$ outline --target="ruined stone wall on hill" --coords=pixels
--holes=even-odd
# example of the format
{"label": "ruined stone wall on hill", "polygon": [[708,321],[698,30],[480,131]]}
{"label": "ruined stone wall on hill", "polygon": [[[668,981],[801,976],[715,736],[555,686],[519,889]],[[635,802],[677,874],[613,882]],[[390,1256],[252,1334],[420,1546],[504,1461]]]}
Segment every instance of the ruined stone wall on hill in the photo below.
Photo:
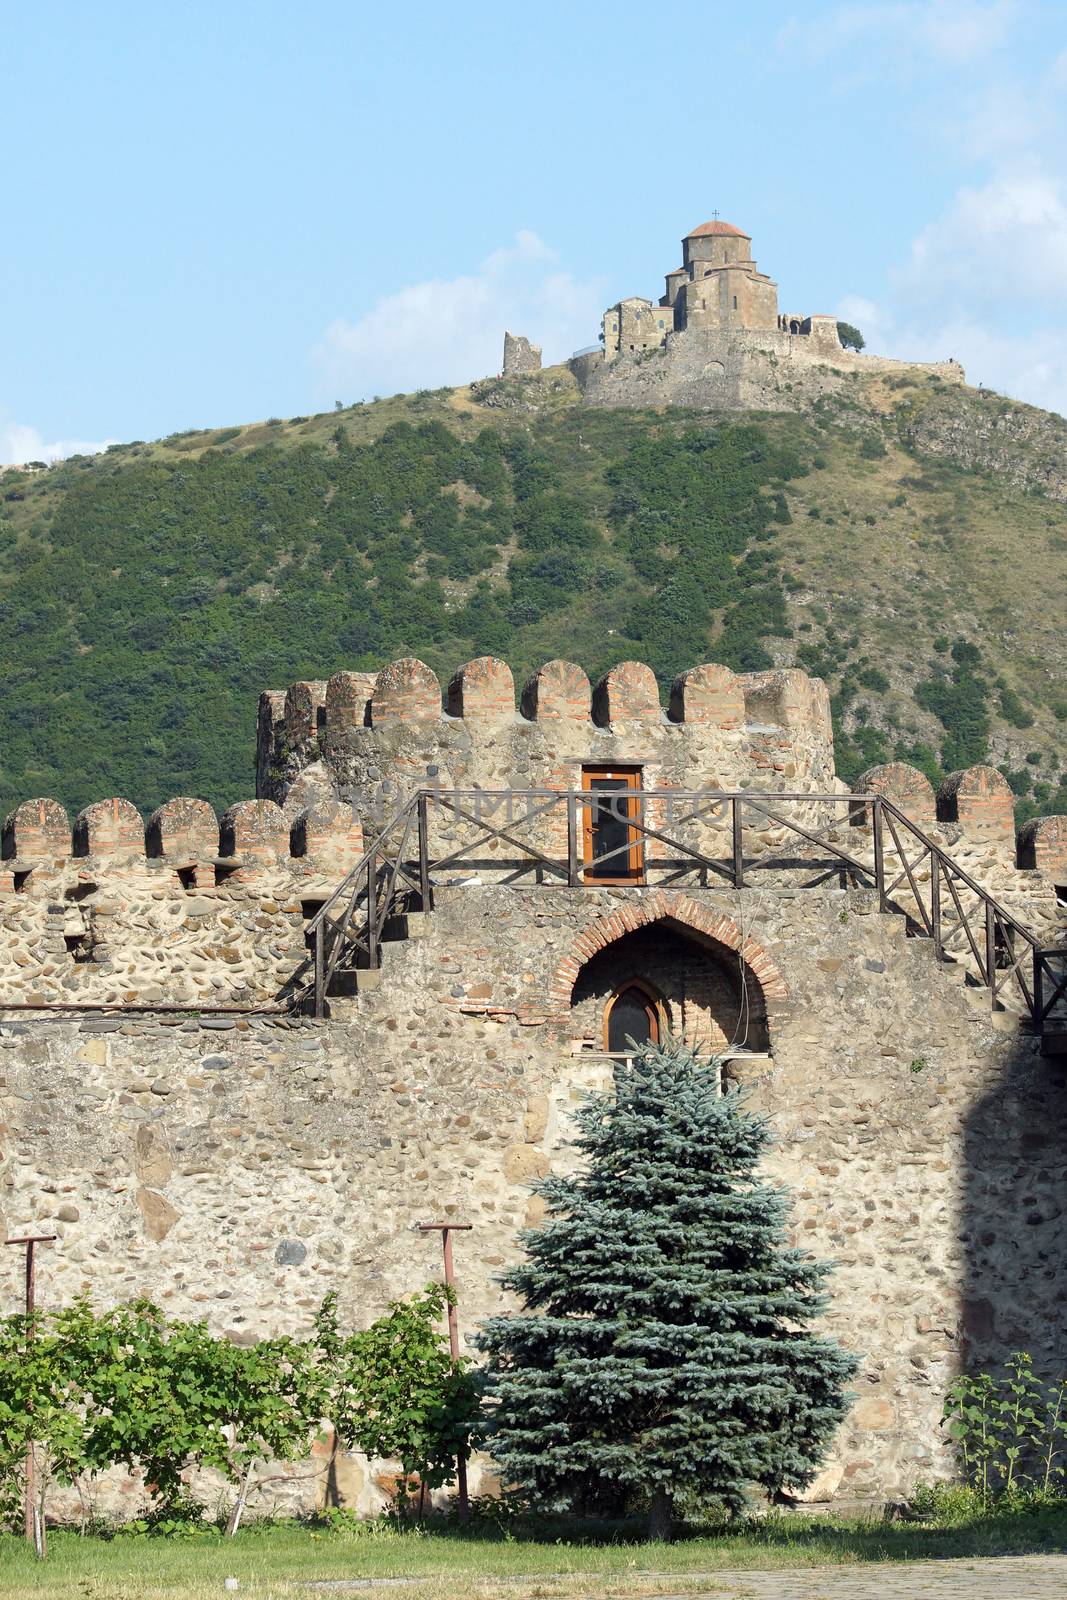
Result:
{"label": "ruined stone wall on hill", "polygon": [[765,330],[714,330],[694,329],[668,334],[664,348],[606,361],[600,352],[574,358],[569,364],[588,404],[611,407],[653,408],[668,405],[707,409],[786,411],[805,409],[822,396],[847,393],[858,378],[876,376],[930,375],[956,386],[966,381],[962,366],[953,361],[925,364],[904,362],[837,349],[805,336]]}

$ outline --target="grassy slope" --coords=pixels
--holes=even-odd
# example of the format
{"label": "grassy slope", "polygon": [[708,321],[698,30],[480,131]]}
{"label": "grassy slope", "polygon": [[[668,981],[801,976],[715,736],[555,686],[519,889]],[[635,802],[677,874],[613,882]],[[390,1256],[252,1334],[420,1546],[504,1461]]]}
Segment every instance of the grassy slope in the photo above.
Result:
{"label": "grassy slope", "polygon": [[[0,716],[0,800],[7,805],[34,793],[54,793],[72,806],[124,790],[146,810],[174,792],[200,791],[219,805],[250,793],[254,706],[259,689],[416,649],[441,673],[483,649],[506,653],[518,676],[550,656],[574,657],[595,674],[621,656],[650,654],[650,636],[628,622],[655,593],[629,556],[626,528],[608,515],[615,493],[607,472],[650,437],[716,427],[709,417],[598,412],[581,408],[570,377],[553,372],[533,384],[403,396],[337,413],[171,437],[33,474],[0,474],[0,607],[14,636]],[[900,444],[903,416],[943,397],[919,384],[898,391],[873,382],[859,399],[811,417],[758,418],[769,443],[788,447],[811,470],[783,484],[793,521],[774,536],[793,637],[763,635],[772,659],[823,671],[837,692],[845,769],[915,747],[931,769],[953,762],[952,741],[936,716],[915,701],[916,683],[955,666],[947,647],[960,638],[978,643],[991,758],[1013,770],[1032,811],[1067,806],[1063,791],[1067,642],[1061,624],[1067,592],[1067,507],[942,459],[916,457]],[[330,555],[352,524],[342,506],[328,545],[338,425],[355,447],[371,445],[398,421],[442,424],[468,444],[488,429],[527,439],[596,532],[591,571],[608,570],[609,584],[572,584],[545,610],[509,604],[508,567],[520,551],[512,529],[483,554],[483,569],[427,588],[427,548],[408,513],[389,515],[347,568]],[[723,595],[708,625],[670,640],[657,661],[661,673],[717,654]],[[263,563],[262,581],[241,589],[250,546],[226,543],[238,522]],[[191,569],[203,574],[192,611],[175,621],[170,586],[187,589]],[[1015,727],[1000,714],[1001,684],[1019,694],[1031,726]],[[140,617],[159,601],[173,629],[160,639]],[[453,493],[473,518],[488,502],[461,481]],[[467,604],[480,579],[491,585],[494,603],[479,614]],[[262,481],[263,516],[249,523],[244,505],[255,492]],[[407,585],[391,617],[380,596],[394,591],[397,572]],[[736,594],[758,580],[745,565],[736,571]],[[183,508],[180,486],[189,476],[199,497]],[[660,552],[665,571],[679,547],[668,540]],[[296,487],[286,484],[286,459],[302,474]],[[497,499],[514,506],[514,474]],[[432,624],[417,620],[420,606],[438,610]],[[359,620],[380,610],[384,619],[370,630]],[[139,680],[132,706],[121,686]]]}

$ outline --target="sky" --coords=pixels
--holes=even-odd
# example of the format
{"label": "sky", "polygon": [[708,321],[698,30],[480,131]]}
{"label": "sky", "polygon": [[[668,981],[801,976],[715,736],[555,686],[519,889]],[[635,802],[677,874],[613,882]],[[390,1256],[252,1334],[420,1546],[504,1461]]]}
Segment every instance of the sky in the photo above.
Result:
{"label": "sky", "polygon": [[498,370],[505,326],[543,344],[547,362],[596,343],[602,308],[625,294],[659,295],[684,233],[716,213],[750,232],[759,266],[777,281],[782,310],[835,313],[862,328],[870,351],[909,358],[962,360],[970,381],[1067,413],[1067,3],[1063,0],[751,0],[743,7],[712,0],[671,13],[619,0],[365,4],[360,0],[185,0],[179,8],[152,0],[0,0],[0,146],[6,153],[0,248],[0,463],[99,449],[109,442],[329,409],[335,403],[469,380]]}

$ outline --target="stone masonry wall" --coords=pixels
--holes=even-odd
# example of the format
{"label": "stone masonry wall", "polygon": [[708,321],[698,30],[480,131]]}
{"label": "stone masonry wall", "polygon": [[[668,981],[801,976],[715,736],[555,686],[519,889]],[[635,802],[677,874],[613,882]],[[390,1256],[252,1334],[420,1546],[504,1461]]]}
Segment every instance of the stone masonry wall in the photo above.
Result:
{"label": "stone masonry wall", "polygon": [[965,381],[964,369],[954,361],[924,364],[902,362],[833,348],[808,336],[774,331],[745,329],[718,331],[697,328],[667,334],[664,348],[607,361],[600,352],[574,358],[569,364],[588,404],[611,407],[687,406],[702,409],[785,411],[799,410],[824,395],[845,391],[857,376],[933,373],[954,386]]}
{"label": "stone masonry wall", "polygon": [[[775,793],[800,794],[790,813],[871,869],[874,845],[868,800],[850,801],[835,776],[824,686],[796,671],[739,676],[709,664],[679,676],[664,709],[649,669],[624,662],[593,688],[576,666],[550,662],[516,695],[507,666],[486,657],[459,670],[445,690],[419,661],[393,662],[376,676],[346,672],[265,695],[260,711],[260,795],[219,817],[199,799],[170,800],[147,823],[120,797],[90,805],[72,824],[54,800],[28,800],[6,820],[0,869],[0,1229],[47,1222],[60,1236],[41,1269],[46,1304],[89,1290],[101,1303],[147,1292],[175,1313],[202,1314],[233,1338],[306,1329],[324,1291],[339,1289],[344,1317],[361,1325],[437,1273],[436,1243],[412,1231],[418,1221],[451,1217],[474,1224],[456,1249],[466,1328],[500,1305],[496,1275],[515,1254],[517,1230],[542,1215],[530,1181],[569,1162],[569,1113],[583,1088],[611,1085],[602,1029],[612,984],[638,977],[654,987],[669,1025],[724,1054],[724,1081],[744,1082],[779,1134],[771,1168],[795,1193],[794,1236],[838,1260],[830,1326],[864,1358],[857,1398],[818,1493],[879,1500],[948,1467],[937,1423],[943,1390],[960,1363],[987,1364],[1024,1345],[1044,1372],[1063,1370],[1065,1069],[965,980],[974,967],[964,946],[938,966],[930,941],[906,938],[911,889],[896,842],[885,835],[891,914],[774,819]],[[396,807],[418,787],[519,788],[518,814],[544,791],[579,788],[583,763],[641,765],[645,788],[747,791],[773,813],[746,823],[747,888],[707,872],[682,880],[666,846],[650,842],[645,887],[508,886],[516,844],[437,876],[432,910],[388,928],[382,968],[318,1024],[286,1009],[309,975],[306,925]],[[917,770],[893,762],[862,775],[856,793],[885,796],[1048,944],[1063,942],[1064,818],[1039,819],[1016,844],[1008,785],[989,767],[951,775],[937,795]],[[343,1494],[367,1512],[383,1504],[388,1477],[371,1462],[344,1463]],[[712,806],[704,822],[671,824],[694,845],[729,860],[729,819]],[[467,835],[444,816],[431,824],[432,853],[455,848]],[[324,1492],[318,1469],[289,1485],[290,1502]],[[14,1304],[17,1263],[5,1252],[0,1292]],[[930,866],[904,836],[918,893]],[[557,859],[566,842],[550,829],[536,836]],[[111,1487],[112,1501],[136,1503],[136,1484]]]}
{"label": "stone masonry wall", "polygon": [[[517,1229],[542,1215],[529,1181],[568,1161],[569,1113],[583,1087],[609,1086],[611,1065],[595,1047],[598,1023],[570,1010],[570,990],[589,959],[632,930],[666,925],[716,967],[759,985],[768,1012],[770,1053],[728,1060],[727,1076],[750,1083],[753,1104],[773,1116],[778,1142],[770,1170],[794,1190],[793,1237],[838,1262],[828,1326],[863,1357],[856,1404],[841,1431],[820,1493],[880,1500],[948,1467],[937,1422],[944,1388],[961,1362],[988,1363],[1025,1344],[1041,1370],[1060,1371],[1064,1352],[1064,1179],[1059,1156],[1067,1126],[1063,1065],[1040,1059],[1034,1041],[997,1029],[985,1003],[932,961],[929,944],[905,939],[902,919],[878,915],[870,893],[831,888],[756,890],[505,890],[489,885],[443,890],[419,937],[388,947],[380,986],[354,1000],[336,1000],[326,1023],[251,1016],[0,1016],[0,1109],[5,1129],[0,1201],[7,1230],[45,1222],[60,1235],[42,1267],[42,1296],[53,1304],[87,1288],[103,1303],[143,1292],[240,1340],[273,1330],[305,1331],[322,1293],[338,1288],[344,1318],[361,1325],[438,1272],[436,1244],[412,1231],[419,1220],[452,1218],[474,1224],[456,1248],[465,1329],[501,1304],[495,1276],[515,1254]],[[366,1510],[382,1502],[366,1464],[348,1463],[347,1492]],[[2,1262],[7,1302],[16,1296],[15,1262]]]}

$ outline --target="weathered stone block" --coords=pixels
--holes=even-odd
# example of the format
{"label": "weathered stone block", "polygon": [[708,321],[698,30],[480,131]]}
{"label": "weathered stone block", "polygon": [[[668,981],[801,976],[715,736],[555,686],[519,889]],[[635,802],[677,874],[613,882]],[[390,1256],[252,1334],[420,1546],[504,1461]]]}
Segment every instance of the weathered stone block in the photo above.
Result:
{"label": "weathered stone block", "polygon": [[560,660],[552,660],[543,666],[527,680],[522,693],[522,712],[529,720],[546,721],[564,720],[579,723],[588,721],[590,717],[591,691],[588,677],[580,667],[573,663]]}
{"label": "weathered stone block", "polygon": [[878,1432],[891,1428],[894,1422],[894,1412],[890,1402],[879,1398],[868,1398],[858,1401],[851,1414],[851,1420],[861,1431]]}
{"label": "weathered stone block", "polygon": [[44,797],[23,802],[5,819],[3,830],[3,857],[30,861],[42,861],[62,859],[71,855],[71,829],[66,811],[58,802]]}
{"label": "weathered stone block", "polygon": [[213,808],[205,801],[193,798],[179,797],[166,802],[151,815],[147,829],[147,850],[150,857],[169,857],[205,861],[215,856],[219,849],[219,824]]}
{"label": "weathered stone block", "polygon": [[1004,839],[1014,839],[1014,799],[1011,788],[1002,774],[990,766],[978,765],[950,774],[942,781],[937,794],[937,817],[943,821],[956,822],[966,832]]}
{"label": "weathered stone block", "polygon": [[166,1198],[157,1192],[141,1186],[136,1193],[136,1201],[143,1219],[145,1231],[149,1238],[158,1243],[163,1241],[179,1219],[179,1214]]}
{"label": "weathered stone block", "polygon": [[486,723],[512,720],[515,714],[515,693],[513,676],[510,667],[503,661],[491,656],[483,656],[467,663],[456,672],[448,685],[447,698],[447,709],[450,715]]}
{"label": "weathered stone block", "polygon": [[326,726],[331,732],[338,729],[365,726],[370,724],[370,705],[376,677],[374,673],[342,671],[333,675],[328,681],[325,694]]}
{"label": "weathered stone block", "polygon": [[[933,788],[928,778],[916,768],[901,762],[891,762],[868,769],[855,781],[855,792],[881,795],[893,802],[916,825],[925,829],[935,822],[935,798]],[[851,819],[854,825],[865,825],[871,820],[868,807],[859,806],[852,809]]]}
{"label": "weathered stone block", "polygon": [[442,700],[439,681],[430,668],[416,658],[408,657],[392,662],[377,674],[371,700],[371,719],[374,727],[396,722],[411,722],[437,719],[441,716]]}
{"label": "weathered stone block", "polygon": [[688,669],[674,679],[670,693],[669,716],[675,722],[700,723],[724,729],[738,728],[745,723],[745,705],[741,682],[731,670],[721,665],[709,663]]}
{"label": "weathered stone block", "polygon": [[592,708],[593,720],[601,726],[611,726],[619,722],[636,721],[660,722],[662,716],[656,677],[649,667],[636,661],[625,661],[611,668],[598,683],[593,691]]}
{"label": "weathered stone block", "polygon": [[120,858],[143,857],[145,846],[144,824],[135,806],[125,799],[115,798],[95,803],[84,809],[74,821],[74,855],[81,856]]}
{"label": "weathered stone block", "polygon": [[303,680],[292,684],[286,692],[284,716],[286,740],[291,749],[317,737],[319,728],[325,717],[327,683],[320,680]]}
{"label": "weathered stone block", "polygon": [[353,807],[325,795],[298,815],[293,825],[291,836],[291,848],[293,856],[310,858],[313,862],[343,874],[358,862],[364,851],[364,838],[362,826]]}
{"label": "weathered stone block", "polygon": [[548,1168],[548,1158],[545,1152],[531,1144],[525,1143],[511,1146],[504,1151],[503,1156],[504,1175],[509,1183],[519,1185],[531,1182],[546,1175]]}
{"label": "weathered stone block", "polygon": [[747,720],[751,722],[807,730],[826,738],[832,737],[828,690],[822,680],[812,678],[800,669],[790,668],[742,674],[739,679],[745,702]]}
{"label": "weathered stone block", "polygon": [[1030,820],[1020,831],[1018,843],[1018,863],[1020,867],[1037,870],[1059,883],[1067,882],[1067,817],[1060,815],[1049,815]]}
{"label": "weathered stone block", "polygon": [[284,860],[289,855],[289,825],[283,812],[274,802],[266,800],[240,802],[229,809],[222,817],[220,827],[220,853],[222,857],[237,857],[258,863],[269,864]]}

